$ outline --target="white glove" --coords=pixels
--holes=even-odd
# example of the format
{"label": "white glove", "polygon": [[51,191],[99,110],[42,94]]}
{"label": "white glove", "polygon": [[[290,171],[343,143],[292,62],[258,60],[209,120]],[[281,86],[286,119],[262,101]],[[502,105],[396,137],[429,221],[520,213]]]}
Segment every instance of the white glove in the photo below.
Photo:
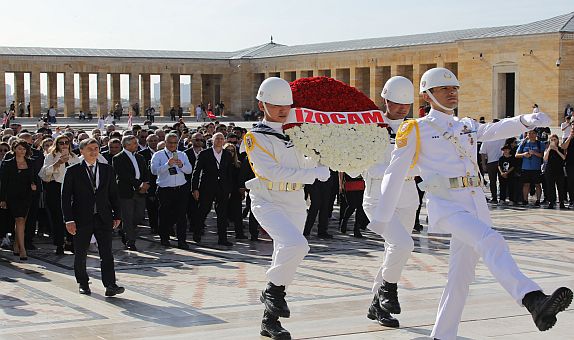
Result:
{"label": "white glove", "polygon": [[520,118],[521,122],[527,127],[529,128],[540,127],[547,127],[551,125],[551,121],[549,116],[543,112],[539,112],[537,113],[521,115]]}
{"label": "white glove", "polygon": [[323,182],[327,181],[330,177],[330,172],[329,168],[324,166],[320,166],[320,167],[315,168],[317,179],[322,182]]}

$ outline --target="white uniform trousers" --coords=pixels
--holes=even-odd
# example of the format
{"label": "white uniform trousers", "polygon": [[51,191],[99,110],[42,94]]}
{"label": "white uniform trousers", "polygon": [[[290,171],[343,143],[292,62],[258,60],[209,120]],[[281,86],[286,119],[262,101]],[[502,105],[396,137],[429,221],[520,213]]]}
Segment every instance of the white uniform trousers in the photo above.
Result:
{"label": "white uniform trousers", "polygon": [[414,248],[414,243],[411,234],[416,214],[417,206],[410,206],[412,207],[397,208],[388,224],[372,222],[367,227],[383,237],[385,241],[385,257],[383,263],[375,277],[372,290],[375,294],[384,281],[391,283],[396,283],[399,281],[402,271]]}
{"label": "white uniform trousers", "polygon": [[447,282],[440,301],[436,321],[431,336],[443,340],[456,339],[458,327],[469,290],[469,286],[475,277],[475,267],[481,257],[491,273],[509,294],[520,304],[525,294],[529,292],[541,289],[538,285],[523,274],[516,264],[503,237],[491,228],[492,223],[483,193],[471,195],[469,188],[458,191],[450,190],[454,200],[445,200],[432,195],[428,197],[429,201],[427,205],[431,216],[433,211],[441,211],[444,215],[435,223],[440,230],[451,234],[449,268]]}
{"label": "white uniform trousers", "polygon": [[303,190],[292,192],[271,191],[263,189],[263,190],[250,190],[252,212],[262,227],[270,236],[273,240],[274,248],[271,265],[266,274],[269,281],[278,286],[287,286],[292,282],[298,266],[302,261],[310,249],[306,239],[302,234],[306,218],[306,206]]}

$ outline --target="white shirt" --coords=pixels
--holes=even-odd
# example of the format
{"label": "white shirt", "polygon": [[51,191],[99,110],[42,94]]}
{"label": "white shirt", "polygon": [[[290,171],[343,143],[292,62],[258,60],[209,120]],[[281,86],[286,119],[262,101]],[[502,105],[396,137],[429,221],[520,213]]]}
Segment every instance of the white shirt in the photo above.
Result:
{"label": "white shirt", "polygon": [[[85,163],[87,168],[87,171],[90,171],[90,166],[92,165],[95,167],[91,170],[93,171],[92,173],[96,172],[95,173],[96,177],[96,188],[98,188],[100,183],[100,174],[97,163],[98,163],[97,161],[93,164],[89,164],[88,162],[84,160]],[[86,172],[86,174],[90,180],[91,181],[90,175]]]}
{"label": "white shirt", "polygon": [[216,148],[212,148],[214,155],[216,159],[216,163],[219,170],[222,155],[223,151],[223,149],[222,148],[221,152],[217,153],[215,149]]}
{"label": "white shirt", "polygon": [[[156,182],[159,187],[175,187],[180,186],[186,183],[185,174],[191,174],[192,170],[192,166],[189,161],[186,154],[181,151],[177,151],[178,159],[182,161],[183,165],[181,168],[177,166],[171,166],[167,163],[173,154],[166,149],[163,149],[153,154],[151,161],[151,173],[158,176]],[[175,175],[169,175],[169,168],[171,167],[175,168],[177,172]]]}
{"label": "white shirt", "polygon": [[197,116],[200,116],[202,114],[202,110],[201,107],[196,107],[195,111]]}
{"label": "white shirt", "polygon": [[[64,164],[56,165],[56,162],[60,160],[61,155],[58,151],[54,156],[50,153],[46,154],[43,166],[39,172],[39,176],[43,181],[48,182],[55,181],[59,183],[63,183],[64,178],[66,171],[66,165]],[[82,162],[76,155],[72,153],[68,161],[68,165],[72,165]]]}
{"label": "white shirt", "polygon": [[126,150],[124,150],[128,157],[131,161],[135,171],[135,178],[139,180],[140,178],[140,173],[138,164],[134,154]]}
{"label": "white shirt", "polygon": [[500,149],[504,146],[506,139],[500,139],[502,140],[489,141],[483,142],[480,149],[480,154],[485,154],[487,157],[487,163],[499,162],[498,161],[502,155],[502,150]]}
{"label": "white shirt", "polygon": [[565,140],[569,135],[571,133],[572,127],[570,122],[564,122],[561,124],[561,128],[563,132],[562,135],[562,139]]}

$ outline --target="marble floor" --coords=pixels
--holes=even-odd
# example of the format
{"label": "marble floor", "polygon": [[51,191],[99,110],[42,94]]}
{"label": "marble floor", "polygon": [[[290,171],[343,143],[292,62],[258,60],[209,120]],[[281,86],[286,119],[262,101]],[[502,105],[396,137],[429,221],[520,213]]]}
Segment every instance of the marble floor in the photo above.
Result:
{"label": "marble floor", "polygon": [[[73,274],[73,258],[71,254],[56,256],[48,238],[37,241],[39,249],[31,252],[29,262],[20,262],[7,250],[0,251],[0,339],[259,339],[259,324],[263,308],[257,297],[266,283],[265,274],[272,249],[272,242],[265,236],[258,242],[231,239],[235,244],[231,248],[217,246],[214,219],[210,216],[208,231],[201,246],[189,241],[190,251],[162,247],[157,236],[151,235],[147,227],[141,226],[137,243],[139,252],[125,251],[118,237],[113,241],[118,283],[126,288],[125,294],[112,298],[105,298],[101,282],[97,254],[90,254],[88,261],[92,296],[79,295]],[[403,312],[399,317],[401,329],[383,328],[365,317],[372,295],[370,291],[372,279],[381,263],[384,242],[376,235],[367,231],[363,240],[340,234],[336,229],[336,221],[331,221],[332,241],[310,237],[311,252],[302,264],[293,283],[287,291],[292,317],[281,321],[295,339],[427,339],[431,331],[448,266],[448,235],[429,235],[426,229],[420,234],[413,234],[415,250],[403,273],[399,291]],[[492,207],[493,224],[505,237],[521,269],[548,291],[563,285],[574,288],[574,211]],[[547,332],[538,332],[525,308],[518,306],[495,280],[483,265],[479,264],[459,330],[459,339],[572,339],[573,307],[560,314],[556,326]]]}

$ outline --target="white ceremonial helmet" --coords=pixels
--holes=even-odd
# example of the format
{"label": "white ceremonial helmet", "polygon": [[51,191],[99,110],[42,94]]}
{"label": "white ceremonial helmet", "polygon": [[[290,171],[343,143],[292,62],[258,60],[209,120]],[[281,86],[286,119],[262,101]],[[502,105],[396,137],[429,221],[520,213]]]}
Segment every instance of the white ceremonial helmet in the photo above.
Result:
{"label": "white ceremonial helmet", "polygon": [[400,76],[394,76],[389,79],[385,84],[381,93],[381,97],[386,100],[391,101],[398,104],[412,104],[414,101],[414,87],[412,82],[408,79],[404,77]]}
{"label": "white ceremonial helmet", "polygon": [[433,68],[428,70],[422,75],[420,85],[420,93],[426,92],[428,90],[435,87],[446,86],[455,86],[459,87],[460,83],[454,73],[449,70],[445,68]]}
{"label": "white ceremonial helmet", "polygon": [[437,87],[446,86],[453,86],[460,87],[460,83],[454,73],[449,70],[445,68],[433,68],[428,70],[422,75],[420,85],[420,93],[426,93],[436,105],[445,110],[449,111],[454,110],[457,106],[450,108],[445,106],[438,102],[434,96],[431,92],[430,89]]}
{"label": "white ceremonial helmet", "polygon": [[269,77],[262,82],[260,86],[257,94],[256,99],[264,103],[268,103],[274,105],[293,105],[293,100],[291,88],[289,84],[286,80],[276,77]]}

